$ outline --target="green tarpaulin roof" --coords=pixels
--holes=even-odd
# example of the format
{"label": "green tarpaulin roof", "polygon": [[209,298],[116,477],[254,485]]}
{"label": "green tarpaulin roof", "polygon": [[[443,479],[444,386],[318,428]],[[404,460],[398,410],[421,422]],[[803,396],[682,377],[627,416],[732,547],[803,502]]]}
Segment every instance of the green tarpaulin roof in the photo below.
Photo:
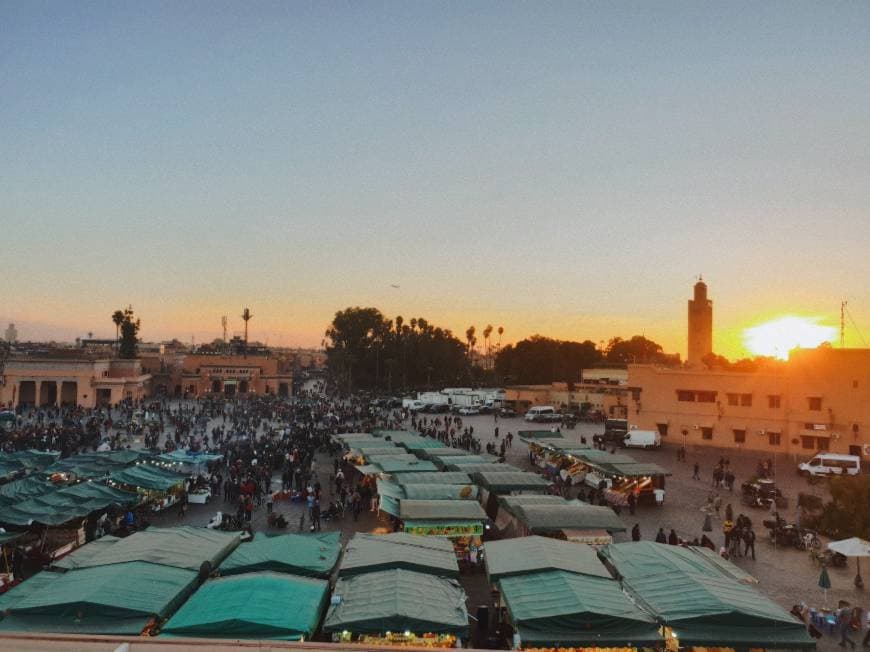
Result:
{"label": "green tarpaulin roof", "polygon": [[56,451],[42,451],[29,449],[10,453],[0,453],[0,461],[11,460],[17,461],[23,464],[29,469],[43,469],[54,463],[60,457],[60,452]]}
{"label": "green tarpaulin roof", "polygon": [[199,571],[203,562],[209,562],[214,569],[240,544],[240,533],[226,532],[191,526],[181,526],[170,528],[157,528],[153,527],[135,533],[103,549],[100,554],[72,561],[72,568],[98,567],[137,561]]}
{"label": "green tarpaulin roof", "polygon": [[24,536],[25,532],[4,532],[0,534],[0,546],[1,546],[13,543],[23,536]]}
{"label": "green tarpaulin roof", "polygon": [[500,463],[463,464],[457,464],[449,461],[447,467],[447,471],[459,471],[471,474],[482,472],[523,472],[523,470],[508,464]]}
{"label": "green tarpaulin roof", "polygon": [[529,472],[501,472],[486,471],[473,474],[478,484],[492,492],[502,492],[532,490],[545,490],[551,483],[538,474]]}
{"label": "green tarpaulin roof", "polygon": [[562,571],[551,571],[542,573],[504,578],[499,582],[502,595],[507,605],[512,621],[519,633],[523,644],[529,647],[575,645],[608,647],[654,645],[662,641],[658,625],[652,617],[637,607],[622,591],[616,581],[605,578],[584,576]]}
{"label": "green tarpaulin roof", "polygon": [[330,632],[347,630],[355,634],[380,634],[389,631],[400,632],[408,630],[417,634],[432,633],[450,633],[460,636],[468,635],[468,619],[465,593],[457,581],[424,573],[400,569],[394,569],[338,579],[332,597],[341,601],[330,606],[323,627],[324,632]]}
{"label": "green tarpaulin roof", "polygon": [[0,479],[10,478],[18,474],[23,474],[27,471],[27,467],[21,462],[13,460],[0,460]]}
{"label": "green tarpaulin roof", "polygon": [[422,572],[445,577],[458,577],[459,571],[453,546],[449,539],[436,536],[421,536],[399,533],[376,535],[358,533],[348,542],[339,572],[341,577],[397,568]]}
{"label": "green tarpaulin roof", "polygon": [[431,472],[424,472],[406,473],[397,478],[397,482],[403,485],[416,484],[447,484],[466,485],[472,483],[470,475],[464,472],[443,472],[433,471]]}
{"label": "green tarpaulin roof", "polygon": [[542,495],[531,495],[499,496],[499,503],[512,513],[516,507],[524,505],[546,505],[550,504],[561,505],[567,502],[563,497],[555,495],[544,494]]}
{"label": "green tarpaulin roof", "polygon": [[414,500],[475,500],[479,492],[478,487],[473,484],[462,485],[440,484],[416,484],[402,485],[397,482],[402,476],[396,476],[396,480],[388,481],[380,478],[377,485],[380,498],[380,509],[396,517],[400,516],[400,501],[405,499]]}
{"label": "green tarpaulin roof", "polygon": [[147,563],[133,562],[123,564],[70,571],[66,573],[42,572],[19,585],[0,597],[0,610],[6,614],[0,624],[0,630],[51,632],[139,634],[151,618],[168,616],[192,591],[198,581],[197,572]]}
{"label": "green tarpaulin roof", "polygon": [[610,574],[600,560],[595,550],[591,546],[563,541],[541,536],[529,536],[485,543],[485,562],[490,582],[494,583],[506,577],[555,570],[565,571],[588,576],[612,579]]}
{"label": "green tarpaulin roof", "polygon": [[36,496],[15,504],[0,507],[0,523],[22,526],[34,522],[46,525],[59,525],[76,518],[83,518],[92,512],[105,509],[112,505],[131,505],[139,502],[139,496],[135,493],[123,491],[90,481],[68,486]]}
{"label": "green tarpaulin roof", "polygon": [[385,473],[401,473],[418,472],[435,471],[436,467],[432,462],[411,456],[414,460],[406,459],[392,459],[380,458],[375,461],[373,457],[371,464],[379,468]]}
{"label": "green tarpaulin roof", "polygon": [[14,505],[33,497],[38,496],[57,491],[60,486],[54,484],[47,480],[32,475],[31,476],[0,485],[0,506]]}
{"label": "green tarpaulin roof", "polygon": [[371,464],[379,464],[383,462],[406,461],[415,462],[421,460],[417,456],[406,452],[400,452],[405,449],[398,449],[397,447],[396,452],[390,452],[386,454],[372,455],[367,458],[367,462]]}
{"label": "green tarpaulin roof", "polygon": [[601,549],[601,556],[611,563],[621,577],[627,580],[659,573],[696,573],[726,576],[744,583],[755,583],[754,578],[739,567],[706,548],[674,546],[648,541],[641,541],[607,545]]}
{"label": "green tarpaulin roof", "polygon": [[682,646],[744,647],[779,648],[814,647],[815,643],[806,632],[805,625],[752,587],[738,581],[732,572],[713,563],[702,555],[686,549],[650,542],[633,542],[605,546],[600,553],[616,570],[630,594],[662,623],[674,629]]}
{"label": "green tarpaulin roof", "polygon": [[74,550],[59,560],[52,562],[53,567],[67,570],[77,568],[80,564],[87,565],[84,561],[92,561],[106,550],[110,546],[122,540],[121,538],[110,535],[106,535]]}
{"label": "green tarpaulin roof", "polygon": [[517,436],[521,439],[529,440],[550,439],[564,439],[563,435],[559,431],[541,430],[522,430],[517,432]]}
{"label": "green tarpaulin roof", "polygon": [[351,447],[351,450],[367,458],[371,456],[385,455],[389,455],[391,451],[397,449],[386,448],[382,447],[378,448],[366,447],[358,449],[355,447]]}
{"label": "green tarpaulin roof", "polygon": [[165,491],[185,481],[189,476],[149,464],[140,464],[116,471],[109,476],[109,480],[117,484],[135,487],[155,491]]}
{"label": "green tarpaulin roof", "polygon": [[433,438],[425,437],[418,440],[413,440],[401,441],[400,444],[408,450],[444,450],[447,445],[442,442]]}
{"label": "green tarpaulin roof", "polygon": [[400,504],[400,519],[405,520],[415,520],[436,521],[477,520],[482,521],[487,520],[487,516],[480,504],[470,500],[402,500]]}
{"label": "green tarpaulin roof", "polygon": [[270,571],[310,577],[328,578],[337,564],[341,550],[340,531],[320,534],[290,534],[268,537],[260,535],[250,542],[240,544],[220,566],[220,574],[224,576],[259,571]]}
{"label": "green tarpaulin roof", "polygon": [[578,501],[566,501],[565,504],[518,505],[513,510],[519,521],[525,524],[530,531],[537,533],[551,532],[567,529],[589,530],[594,529],[612,532],[620,532],[626,529],[619,517],[609,507],[589,505]]}
{"label": "green tarpaulin roof", "polygon": [[259,572],[207,581],[178,611],[162,628],[162,635],[230,639],[298,640],[302,637],[312,638],[327,602],[329,585],[327,581],[267,572]]}

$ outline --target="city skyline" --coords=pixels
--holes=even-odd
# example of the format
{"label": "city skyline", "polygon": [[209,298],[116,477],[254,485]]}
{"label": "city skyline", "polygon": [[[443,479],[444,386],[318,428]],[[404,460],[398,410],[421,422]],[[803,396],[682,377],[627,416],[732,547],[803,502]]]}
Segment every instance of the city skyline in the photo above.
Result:
{"label": "city skyline", "polygon": [[335,311],[355,305],[378,307],[386,316],[423,317],[462,336],[466,327],[505,326],[505,344],[537,333],[561,339],[601,340],[642,334],[686,356],[685,306],[695,279],[702,272],[715,305],[712,348],[728,358],[746,357],[743,330],[785,315],[799,315],[838,327],[840,301],[849,300],[846,345],[861,347],[870,328],[869,260],[870,96],[870,6],[775,3],[700,7],[687,2],[652,5],[510,4],[440,5],[263,3],[256,12],[230,3],[79,5],[0,2],[0,75],[6,92],[0,106],[0,187],[6,287],[0,321],[16,323],[21,338],[71,340],[88,332],[113,337],[111,311],[131,303],[142,320],[142,338],[209,341],[221,335],[220,316],[229,316],[231,332],[241,331],[241,308],[252,308],[251,337],[286,346],[318,346]]}

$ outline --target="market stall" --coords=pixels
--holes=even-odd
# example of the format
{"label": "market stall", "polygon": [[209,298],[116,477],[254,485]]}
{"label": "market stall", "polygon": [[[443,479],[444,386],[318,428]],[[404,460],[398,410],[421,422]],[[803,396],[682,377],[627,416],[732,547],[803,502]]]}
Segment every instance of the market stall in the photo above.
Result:
{"label": "market stall", "polygon": [[502,471],[484,471],[473,474],[473,479],[480,488],[480,501],[489,517],[494,520],[497,516],[499,505],[498,496],[503,495],[540,494],[546,493],[552,484],[539,474],[528,472]]}
{"label": "market stall", "polygon": [[128,562],[75,570],[64,573],[44,571],[11,589],[0,597],[0,631],[39,632],[57,632],[91,634],[138,635],[149,628],[158,620],[166,617],[193,592],[198,583],[198,575],[196,571],[159,564],[140,562]]}
{"label": "market stall", "polygon": [[595,549],[587,545],[578,545],[547,537],[532,535],[533,536],[487,542],[484,547],[487,576],[491,585],[495,585],[504,578],[552,571],[563,571],[589,577],[612,579],[611,575],[599,558]]}
{"label": "market stall", "polygon": [[249,542],[243,542],[220,564],[219,573],[223,576],[265,571],[328,579],[337,564],[341,551],[340,531],[313,534],[288,534],[271,537],[259,536]]}
{"label": "market stall", "polygon": [[203,475],[208,475],[208,465],[223,459],[223,455],[186,450],[176,450],[169,453],[161,454],[156,458],[159,462],[170,465],[169,468],[177,472],[188,476]]}
{"label": "market stall", "polygon": [[[511,465],[504,463],[486,463],[488,462],[474,463],[449,462],[446,468],[447,472],[464,472],[470,475],[482,472],[523,472],[523,470]],[[457,458],[460,460],[463,458]]]}
{"label": "market stall", "polygon": [[332,600],[323,625],[323,631],[336,642],[358,642],[368,645],[444,647],[456,647],[458,639],[466,638],[468,633],[468,618],[465,593],[457,581],[401,568],[340,578],[336,584]]}
{"label": "market stall", "polygon": [[326,580],[268,572],[257,572],[208,580],[161,628],[161,637],[193,637],[227,639],[280,640],[308,640],[314,635],[328,600],[329,584]]}
{"label": "market stall", "polygon": [[795,649],[815,647],[815,642],[807,633],[805,624],[751,586],[735,577],[742,571],[729,572],[724,566],[715,564],[700,554],[674,546],[649,542],[611,544],[602,548],[600,554],[634,600],[645,607],[664,629],[670,647]]}
{"label": "market stall", "polygon": [[452,542],[447,537],[431,536],[420,536],[404,533],[395,533],[379,535],[356,533],[346,546],[339,571],[339,577],[345,577],[392,569],[402,569],[444,577],[455,578],[460,576]]}
{"label": "market stall", "polygon": [[471,476],[467,473],[463,472],[417,472],[405,473],[395,479],[401,485],[420,484],[439,484],[462,485],[472,484]]}
{"label": "market stall", "polygon": [[377,484],[380,510],[399,518],[401,500],[476,500],[478,496],[478,487],[473,484],[458,485],[450,484],[412,484],[404,485],[400,484],[403,474],[392,476],[391,480],[379,478]]}
{"label": "market stall", "polygon": [[537,502],[507,500],[503,504],[513,517],[513,525],[517,536],[527,536],[531,534],[537,534],[564,539],[564,530],[583,531],[596,531],[605,530],[609,533],[622,532],[626,529],[619,517],[609,507],[593,506],[576,500],[568,501],[563,498],[561,502],[555,501]]}
{"label": "market stall", "polygon": [[545,494],[541,495],[499,496],[497,513],[494,522],[495,529],[500,537],[506,538],[519,536],[519,523],[517,519],[517,508],[521,505],[563,504],[566,500],[560,496]]}
{"label": "market stall", "polygon": [[185,484],[188,476],[163,467],[150,464],[137,464],[111,473],[108,478],[109,486],[126,491],[138,493],[141,503],[148,503],[153,511],[159,511],[177,503],[185,491]]}
{"label": "market stall", "polygon": [[487,516],[478,502],[470,500],[401,500],[399,517],[402,522],[403,531],[407,533],[428,536],[432,535],[445,536],[451,539],[457,559],[467,559],[480,548]]}

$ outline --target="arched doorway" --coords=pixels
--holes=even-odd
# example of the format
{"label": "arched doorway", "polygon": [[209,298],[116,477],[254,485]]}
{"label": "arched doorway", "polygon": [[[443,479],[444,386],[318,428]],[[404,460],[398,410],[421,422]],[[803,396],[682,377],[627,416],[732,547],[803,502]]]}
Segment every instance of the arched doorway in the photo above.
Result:
{"label": "arched doorway", "polygon": [[239,385],[239,393],[244,394],[248,393],[249,389],[249,384],[247,380],[242,380]]}
{"label": "arched doorway", "polygon": [[216,380],[212,381],[212,386],[211,388],[213,393],[221,393],[223,389],[223,388],[222,384],[220,380]]}
{"label": "arched doorway", "polygon": [[39,404],[41,406],[54,406],[57,402],[57,386],[55,382],[51,381],[52,382],[42,382],[40,387]]}
{"label": "arched doorway", "polygon": [[235,383],[226,383],[224,386],[224,393],[227,397],[231,397],[235,395],[236,391],[236,387]]}
{"label": "arched doorway", "polygon": [[35,405],[36,401],[36,386],[35,381],[22,381],[19,386],[18,401],[18,405]]}
{"label": "arched doorway", "polygon": [[278,395],[282,397],[287,397],[289,394],[289,386],[287,382],[279,383],[278,391]]}
{"label": "arched doorway", "polygon": [[71,381],[64,381],[61,386],[60,404],[63,406],[76,406],[78,402],[78,398],[77,394],[78,390],[77,386],[77,382]]}

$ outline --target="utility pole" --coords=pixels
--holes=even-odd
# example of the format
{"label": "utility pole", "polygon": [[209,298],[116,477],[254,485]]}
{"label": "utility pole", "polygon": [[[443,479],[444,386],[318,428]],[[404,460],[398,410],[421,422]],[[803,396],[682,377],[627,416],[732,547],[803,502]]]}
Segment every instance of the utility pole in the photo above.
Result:
{"label": "utility pole", "polygon": [[842,301],[840,308],[840,348],[845,348],[845,312],[847,304],[847,301]]}

